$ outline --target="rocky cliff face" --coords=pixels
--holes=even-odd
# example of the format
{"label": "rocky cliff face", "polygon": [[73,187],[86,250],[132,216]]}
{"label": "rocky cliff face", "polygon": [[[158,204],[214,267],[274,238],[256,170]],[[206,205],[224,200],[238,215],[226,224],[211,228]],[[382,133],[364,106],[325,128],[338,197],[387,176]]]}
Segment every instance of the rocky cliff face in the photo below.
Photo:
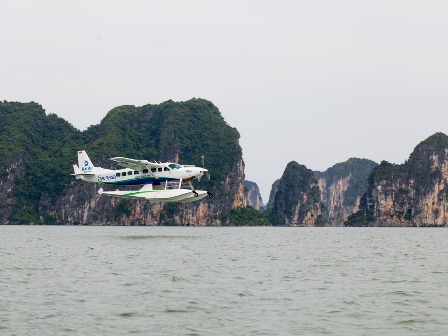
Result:
{"label": "rocky cliff face", "polygon": [[318,180],[319,188],[321,192],[321,201],[325,207],[326,221],[325,225],[330,226],[343,226],[349,215],[356,211],[360,204],[361,195],[367,190],[368,178],[373,168],[378,164],[370,160],[365,159],[351,158],[345,162],[336,164],[328,169],[324,172],[314,172],[315,176]]}
{"label": "rocky cliff face", "polygon": [[448,137],[442,133],[436,133],[418,145],[405,163],[401,165],[395,165],[384,161],[374,169],[369,179],[369,184],[367,192],[363,197],[358,212],[348,218],[346,225],[369,226],[448,226]]}
{"label": "rocky cliff face", "polygon": [[25,173],[23,166],[23,160],[20,156],[16,156],[5,166],[3,166],[3,172],[0,178],[0,223],[9,224],[9,218],[11,217],[13,208],[14,200],[12,193],[14,183],[16,179],[22,177]]}
{"label": "rocky cliff face", "polygon": [[[169,101],[159,105],[147,105],[142,107],[122,106],[111,110],[100,124],[92,126],[84,132],[75,129],[65,121],[53,115],[46,115],[40,104],[0,103],[0,169],[4,172],[0,177],[1,224],[57,224],[130,225],[223,225],[227,214],[233,209],[246,206],[248,202],[244,187],[244,164],[237,130],[227,125],[217,108],[209,102],[199,98],[180,103]],[[110,198],[98,195],[97,190],[102,186],[77,180],[70,176],[78,149],[86,149],[94,164],[106,168],[115,168],[107,158],[115,156],[123,156],[162,161],[176,161],[182,164],[202,165],[201,155],[205,155],[205,163],[211,174],[211,181],[194,182],[196,188],[210,190],[216,197],[191,203],[154,204],[143,201]]]}
{"label": "rocky cliff face", "polygon": [[[321,205],[321,216],[319,220],[319,225],[332,226],[343,226],[348,216],[358,209],[361,197],[367,189],[369,175],[372,170],[377,164],[370,160],[365,159],[351,158],[345,162],[336,164],[328,169],[324,172],[313,171],[314,176],[317,181],[319,198]],[[268,209],[272,208],[282,178],[274,182],[271,191],[268,205]]]}
{"label": "rocky cliff face", "polygon": [[273,204],[275,197],[275,195],[277,192],[280,180],[281,179],[278,179],[272,184],[271,189],[267,206],[268,208]]}
{"label": "rocky cliff face", "polygon": [[319,226],[323,224],[323,214],[318,183],[312,171],[292,160],[287,166],[278,184],[277,192],[275,193],[274,200],[268,211],[271,221],[273,225],[300,226]]}
{"label": "rocky cliff face", "polygon": [[245,183],[245,187],[246,197],[248,201],[248,205],[251,206],[256,209],[259,210],[263,207],[263,204],[259,189],[257,184],[254,182],[246,180],[244,183]]}

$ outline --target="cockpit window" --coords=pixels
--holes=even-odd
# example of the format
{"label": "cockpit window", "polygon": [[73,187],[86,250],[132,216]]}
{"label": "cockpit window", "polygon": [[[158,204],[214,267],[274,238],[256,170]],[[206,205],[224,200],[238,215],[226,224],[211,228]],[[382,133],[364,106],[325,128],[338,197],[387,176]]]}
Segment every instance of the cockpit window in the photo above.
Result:
{"label": "cockpit window", "polygon": [[171,163],[170,165],[169,163],[169,167],[174,170],[177,169],[181,168],[181,167],[180,165],[175,163]]}

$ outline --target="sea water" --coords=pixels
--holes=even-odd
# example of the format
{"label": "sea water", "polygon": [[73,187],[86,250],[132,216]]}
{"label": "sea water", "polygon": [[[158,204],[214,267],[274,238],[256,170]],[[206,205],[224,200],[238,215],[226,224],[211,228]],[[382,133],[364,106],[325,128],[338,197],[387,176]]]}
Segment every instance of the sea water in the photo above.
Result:
{"label": "sea water", "polygon": [[338,335],[448,335],[448,230],[429,228],[293,228],[258,227],[254,228],[194,227],[140,227],[0,226],[0,335]]}

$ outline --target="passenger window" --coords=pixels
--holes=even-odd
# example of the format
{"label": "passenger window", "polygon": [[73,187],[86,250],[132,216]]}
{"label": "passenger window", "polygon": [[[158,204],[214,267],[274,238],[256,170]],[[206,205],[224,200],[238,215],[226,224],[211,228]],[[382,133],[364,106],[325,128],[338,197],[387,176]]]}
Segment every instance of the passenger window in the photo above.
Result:
{"label": "passenger window", "polygon": [[116,173],[116,176],[119,177],[120,175],[120,173]]}
{"label": "passenger window", "polygon": [[126,172],[122,172],[121,174],[122,176],[126,176]]}
{"label": "passenger window", "polygon": [[158,171],[161,172],[162,172],[162,168],[158,168]]}
{"label": "passenger window", "polygon": [[132,171],[128,171],[127,174],[128,175],[132,175],[134,173]]}
{"label": "passenger window", "polygon": [[148,173],[148,169],[144,169],[143,172],[143,174],[147,174]]}
{"label": "passenger window", "polygon": [[170,171],[170,169],[168,167],[164,167],[164,171]]}
{"label": "passenger window", "polygon": [[156,172],[156,168],[151,168],[152,173],[153,172]]}
{"label": "passenger window", "polygon": [[134,175],[138,175],[139,173],[139,171],[134,171]]}

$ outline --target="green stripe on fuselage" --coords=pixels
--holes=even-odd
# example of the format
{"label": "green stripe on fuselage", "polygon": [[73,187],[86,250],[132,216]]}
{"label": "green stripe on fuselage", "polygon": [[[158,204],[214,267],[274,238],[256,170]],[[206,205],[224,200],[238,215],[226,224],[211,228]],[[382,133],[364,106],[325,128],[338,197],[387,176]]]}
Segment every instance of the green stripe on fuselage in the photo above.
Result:
{"label": "green stripe on fuselage", "polygon": [[170,190],[166,190],[162,189],[164,190],[153,190],[133,192],[128,194],[123,195],[126,196],[132,196],[142,194],[156,192],[165,192]]}

